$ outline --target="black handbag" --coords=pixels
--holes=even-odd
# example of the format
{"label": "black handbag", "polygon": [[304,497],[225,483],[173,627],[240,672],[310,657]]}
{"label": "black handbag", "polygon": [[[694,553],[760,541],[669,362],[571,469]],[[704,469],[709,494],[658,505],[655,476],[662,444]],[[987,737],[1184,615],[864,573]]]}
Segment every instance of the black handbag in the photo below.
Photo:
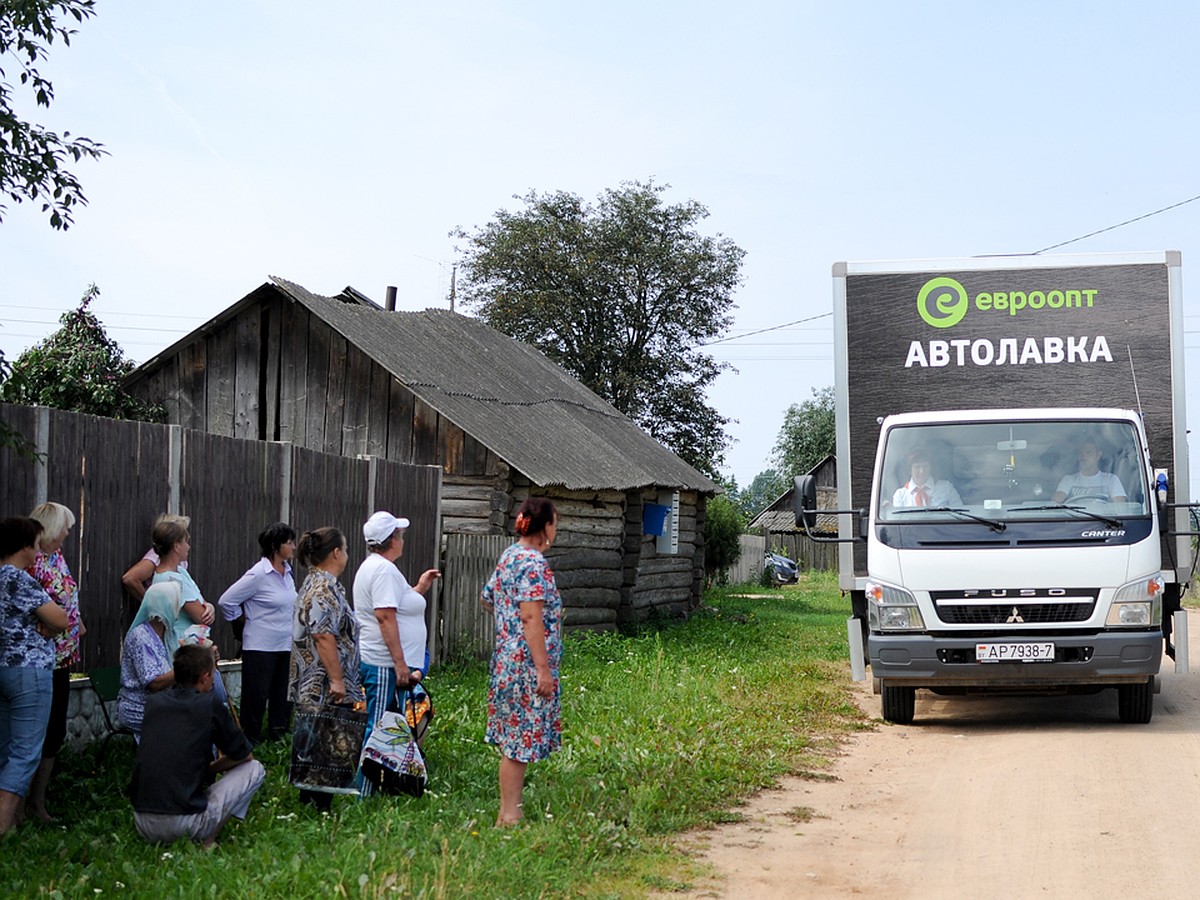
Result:
{"label": "black handbag", "polygon": [[357,773],[367,722],[367,710],[358,710],[349,705],[323,704],[302,701],[296,707],[289,778],[290,783],[299,789],[330,793],[358,794]]}

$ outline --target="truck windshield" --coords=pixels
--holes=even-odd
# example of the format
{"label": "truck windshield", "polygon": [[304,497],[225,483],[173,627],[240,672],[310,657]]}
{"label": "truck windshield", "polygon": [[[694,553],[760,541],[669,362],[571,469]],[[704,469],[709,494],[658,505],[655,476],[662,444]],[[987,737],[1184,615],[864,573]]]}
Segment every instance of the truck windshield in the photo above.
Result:
{"label": "truck windshield", "polygon": [[895,427],[887,437],[880,475],[878,516],[881,521],[908,522],[939,520],[971,521],[963,512],[996,530],[997,523],[1046,519],[1085,518],[1108,522],[1149,514],[1149,498],[1137,431],[1129,421],[1070,421],[955,423]]}

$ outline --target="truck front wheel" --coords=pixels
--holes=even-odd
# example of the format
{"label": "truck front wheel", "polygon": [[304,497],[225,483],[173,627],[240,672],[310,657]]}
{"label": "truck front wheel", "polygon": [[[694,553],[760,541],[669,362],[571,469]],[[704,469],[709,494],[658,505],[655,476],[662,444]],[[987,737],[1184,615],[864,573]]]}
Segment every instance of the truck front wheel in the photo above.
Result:
{"label": "truck front wheel", "polygon": [[1123,684],[1118,686],[1118,706],[1119,718],[1123,723],[1138,724],[1145,724],[1150,722],[1153,710],[1154,683],[1152,679],[1148,679],[1145,683],[1135,684]]}
{"label": "truck front wheel", "polygon": [[913,723],[915,711],[915,688],[891,686],[884,685],[882,689],[882,714],[885,721],[897,724],[907,725]]}

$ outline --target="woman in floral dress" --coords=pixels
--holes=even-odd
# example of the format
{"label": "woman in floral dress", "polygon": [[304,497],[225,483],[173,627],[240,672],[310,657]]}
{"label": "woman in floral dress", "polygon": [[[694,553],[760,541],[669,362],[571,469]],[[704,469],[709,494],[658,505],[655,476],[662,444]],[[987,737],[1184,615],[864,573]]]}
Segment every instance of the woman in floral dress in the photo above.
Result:
{"label": "woman in floral dress", "polygon": [[544,497],[528,498],[519,509],[515,524],[518,540],[504,552],[480,599],[495,615],[495,644],[490,677],[486,742],[497,745],[501,754],[499,766],[500,807],[497,826],[515,825],[522,817],[521,801],[527,764],[547,757],[561,746],[561,715],[559,669],[562,652],[562,604],[553,574],[543,554],[553,544],[557,529],[557,515],[553,503]]}

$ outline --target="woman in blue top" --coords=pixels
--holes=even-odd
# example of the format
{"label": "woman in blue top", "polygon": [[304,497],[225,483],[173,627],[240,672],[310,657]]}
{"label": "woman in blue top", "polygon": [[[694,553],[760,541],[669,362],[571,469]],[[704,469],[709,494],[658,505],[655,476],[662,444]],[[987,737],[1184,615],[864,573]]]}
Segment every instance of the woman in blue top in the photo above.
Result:
{"label": "woman in blue top", "polygon": [[33,565],[37,555],[36,543],[43,529],[39,522],[22,516],[0,520],[0,835],[14,828],[20,804],[39,765],[50,712],[55,661],[55,636],[69,626],[67,614],[25,569]]}

